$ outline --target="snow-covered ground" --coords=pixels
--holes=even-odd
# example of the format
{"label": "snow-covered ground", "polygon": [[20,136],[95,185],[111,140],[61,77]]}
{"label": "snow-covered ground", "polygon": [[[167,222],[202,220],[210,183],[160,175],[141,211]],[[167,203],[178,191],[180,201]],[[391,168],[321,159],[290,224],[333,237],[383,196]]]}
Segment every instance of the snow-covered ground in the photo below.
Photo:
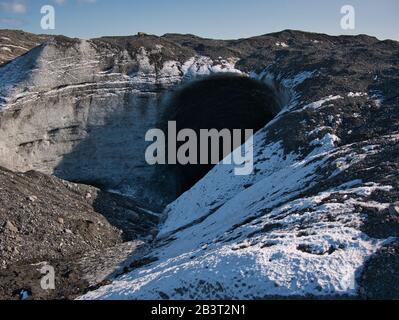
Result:
{"label": "snow-covered ground", "polygon": [[[324,106],[330,106],[344,97],[338,95],[332,95],[311,103],[302,103],[294,88],[312,76],[313,72],[304,72],[291,79],[279,79],[290,98],[278,117],[254,136],[255,175],[235,177],[233,167],[228,165],[218,165],[202,180],[164,210],[167,217],[160,230],[157,246],[151,254],[157,261],[124,275],[109,285],[87,294],[80,299],[251,299],[277,296],[316,296],[356,295],[358,288],[356,279],[366,259],[391,239],[372,239],[362,232],[360,226],[366,217],[358,210],[361,205],[373,206],[383,210],[390,205],[364,200],[375,192],[389,192],[393,186],[374,183],[365,183],[360,179],[349,181],[335,187],[310,191],[317,185],[332,178],[368,156],[378,152],[375,146],[367,145],[357,151],[347,146],[338,146],[340,138],[332,133],[322,133],[334,128],[316,126],[307,134],[309,151],[306,156],[293,152],[287,154],[282,141],[268,140],[270,128],[291,113],[316,112]],[[267,82],[276,78],[266,72],[257,77]],[[366,95],[347,93],[349,99]],[[329,175],[327,168],[333,166],[337,170]]]}
{"label": "snow-covered ground", "polygon": [[[351,83],[346,74],[329,76],[330,50],[321,64],[293,71],[302,62],[291,65],[279,60],[266,67],[261,60],[259,70],[246,73],[239,70],[237,57],[210,58],[198,54],[183,61],[169,60],[156,67],[150,58],[162,52],[161,44],[152,49],[141,47],[134,55],[126,50],[98,52],[95,42],[79,40],[61,50],[51,43],[33,50],[0,68],[0,111],[20,107],[23,112],[31,112],[18,118],[31,132],[10,121],[9,128],[21,130],[11,136],[22,140],[13,145],[8,130],[0,142],[0,154],[13,166],[19,158],[38,155],[49,146],[63,146],[37,163],[58,163],[60,158],[76,146],[53,143],[47,134],[68,124],[63,141],[81,141],[86,137],[70,136],[69,129],[79,124],[83,130],[89,122],[100,128],[121,105],[127,108],[144,97],[148,100],[142,113],[141,106],[132,111],[132,121],[137,127],[128,124],[119,135],[120,121],[91,145],[108,142],[121,148],[138,147],[144,126],[153,127],[159,113],[157,94],[158,87],[171,88],[185,81],[220,72],[241,73],[265,82],[278,94],[282,111],[253,138],[254,174],[247,176],[236,176],[232,165],[218,165],[196,185],[167,207],[164,213],[165,220],[150,255],[150,263],[121,276],[110,284],[85,295],[80,299],[251,299],[278,296],[315,295],[320,296],[357,295],[359,286],[357,278],[366,260],[392,238],[375,239],[363,232],[362,225],[367,217],[362,208],[367,207],[385,211],[390,204],[369,199],[372,195],[388,193],[394,189],[392,185],[371,180],[375,175],[365,181],[355,172],[345,174],[368,159],[384,152],[387,144],[398,142],[397,129],[388,136],[378,136],[382,131],[380,123],[367,135],[361,130],[366,124],[355,121],[370,120],[370,113],[377,112],[384,102],[384,94],[377,90],[366,92],[369,83]],[[136,158],[129,158],[125,168],[116,162],[111,174],[131,172],[135,174],[126,178],[138,190],[145,189],[140,183],[152,175],[145,175],[143,166],[130,167]],[[296,44],[273,40],[272,47],[279,52],[288,51]],[[115,149],[109,149],[107,155],[101,147],[97,152],[101,161],[108,157],[114,161]],[[31,150],[30,146],[34,133],[39,147]],[[126,139],[108,141],[110,133]],[[310,89],[305,99],[299,87]],[[132,155],[143,154],[140,149],[133,149]],[[124,105],[125,99],[130,93],[132,101]],[[341,67],[335,60],[331,68]],[[294,147],[289,145],[290,139],[295,140]],[[352,140],[353,130],[358,132]],[[16,151],[13,159],[10,151]]]}

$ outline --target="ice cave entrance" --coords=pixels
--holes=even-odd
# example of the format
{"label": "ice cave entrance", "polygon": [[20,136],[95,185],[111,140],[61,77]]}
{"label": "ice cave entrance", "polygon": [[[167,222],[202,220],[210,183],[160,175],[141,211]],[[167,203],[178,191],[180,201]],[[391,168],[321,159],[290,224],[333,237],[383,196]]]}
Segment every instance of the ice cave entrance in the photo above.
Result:
{"label": "ice cave entrance", "polygon": [[[189,128],[194,130],[199,135],[199,129],[215,129],[219,130],[226,129],[253,129],[255,133],[273,119],[278,112],[279,106],[278,100],[274,90],[261,81],[245,76],[233,74],[218,74],[197,79],[184,84],[173,92],[167,103],[165,121],[176,121],[178,131]],[[176,193],[180,194],[188,190],[202,178],[212,169],[213,165],[189,165],[172,166],[176,173],[178,189]],[[226,156],[220,148],[220,160]]]}

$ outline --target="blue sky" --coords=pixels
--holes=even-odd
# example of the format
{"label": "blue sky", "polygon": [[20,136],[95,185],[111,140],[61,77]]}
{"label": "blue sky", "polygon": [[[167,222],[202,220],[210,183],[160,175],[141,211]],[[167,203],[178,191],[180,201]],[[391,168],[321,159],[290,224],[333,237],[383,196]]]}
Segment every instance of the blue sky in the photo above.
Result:
{"label": "blue sky", "polygon": [[[399,0],[330,0],[326,1],[316,0],[129,0],[0,0],[0,28],[19,29],[36,33],[54,33],[75,37],[88,38],[106,35],[131,35],[140,31],[160,35],[170,32],[195,34],[200,36],[223,39],[230,39],[253,36],[288,29],[293,29],[334,34],[358,34],[363,33],[376,36],[381,39],[392,39],[399,40]],[[42,30],[40,26],[40,7],[46,4],[54,5],[56,12],[56,29],[50,32]],[[340,12],[341,7],[347,4],[354,6],[356,13],[356,29],[349,31],[340,29],[340,21],[342,16]]]}

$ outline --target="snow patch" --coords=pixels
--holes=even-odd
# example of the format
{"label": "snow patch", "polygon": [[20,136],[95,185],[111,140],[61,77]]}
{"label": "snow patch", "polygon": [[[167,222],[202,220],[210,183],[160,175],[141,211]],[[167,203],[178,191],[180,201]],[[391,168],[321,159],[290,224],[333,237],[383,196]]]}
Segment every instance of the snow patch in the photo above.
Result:
{"label": "snow patch", "polygon": [[290,46],[284,42],[276,42],[275,45],[279,47],[286,48],[287,48]]}
{"label": "snow patch", "polygon": [[186,62],[185,62],[181,68],[184,76],[186,79],[190,79],[194,78],[198,76],[204,76],[213,74],[218,73],[233,73],[242,74],[242,72],[234,67],[238,59],[234,58],[213,60],[211,58],[203,56],[196,56],[191,58]]}
{"label": "snow patch", "polygon": [[310,109],[315,110],[320,108],[327,102],[333,101],[336,100],[342,99],[344,98],[339,95],[335,95],[337,96],[330,95],[330,96],[324,98],[320,100],[309,104],[303,107],[300,111]]}

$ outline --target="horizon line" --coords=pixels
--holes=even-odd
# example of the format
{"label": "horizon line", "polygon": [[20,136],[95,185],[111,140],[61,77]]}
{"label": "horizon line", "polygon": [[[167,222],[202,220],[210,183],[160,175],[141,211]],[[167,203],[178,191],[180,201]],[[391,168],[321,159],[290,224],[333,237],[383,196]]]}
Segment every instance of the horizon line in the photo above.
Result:
{"label": "horizon line", "polygon": [[379,41],[392,41],[399,42],[399,40],[388,38],[382,39],[377,36],[364,33],[354,34],[333,34],[321,32],[317,32],[301,30],[297,29],[284,29],[279,31],[275,31],[246,37],[230,38],[214,38],[188,33],[168,32],[161,35],[152,33],[148,33],[144,31],[139,31],[134,34],[107,34],[98,36],[90,37],[84,37],[65,35],[67,34],[37,33],[33,32],[22,29],[0,28],[0,31],[15,31],[40,36],[55,36],[53,37],[61,36],[72,39],[90,40],[111,37],[134,37],[142,34],[146,36],[152,36],[160,38],[170,35],[192,36],[198,38],[208,40],[231,41],[235,41],[244,39],[248,39],[271,35],[286,32],[294,32],[311,34],[320,35],[331,37],[356,37],[365,36],[376,39]]}

